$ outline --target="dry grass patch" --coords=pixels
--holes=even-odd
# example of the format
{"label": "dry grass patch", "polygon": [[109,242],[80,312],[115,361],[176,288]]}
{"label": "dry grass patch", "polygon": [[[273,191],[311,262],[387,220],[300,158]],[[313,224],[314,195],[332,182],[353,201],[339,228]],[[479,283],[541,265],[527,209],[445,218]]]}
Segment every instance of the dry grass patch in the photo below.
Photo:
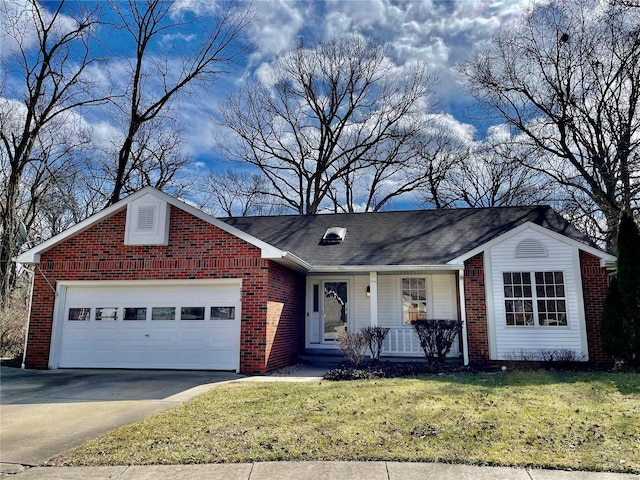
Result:
{"label": "dry grass patch", "polygon": [[640,472],[640,374],[558,373],[540,371],[502,374],[450,375],[417,379],[306,383],[237,383],[221,386],[178,407],[117,430],[53,461],[57,465],[164,464],[290,460],[355,460],[436,461],[490,465],[503,465],[629,472]]}

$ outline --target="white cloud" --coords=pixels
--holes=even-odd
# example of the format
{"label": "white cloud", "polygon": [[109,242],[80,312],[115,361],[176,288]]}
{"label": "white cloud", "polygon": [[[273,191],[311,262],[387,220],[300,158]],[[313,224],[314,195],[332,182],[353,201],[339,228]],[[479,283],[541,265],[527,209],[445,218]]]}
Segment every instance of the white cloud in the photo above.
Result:
{"label": "white cloud", "polygon": [[248,27],[249,35],[256,49],[254,58],[277,56],[294,47],[297,42],[300,30],[305,24],[305,17],[313,10],[313,2],[306,5],[304,3],[299,5],[291,1],[279,0],[277,1],[258,1],[253,4],[254,14],[254,20]]}

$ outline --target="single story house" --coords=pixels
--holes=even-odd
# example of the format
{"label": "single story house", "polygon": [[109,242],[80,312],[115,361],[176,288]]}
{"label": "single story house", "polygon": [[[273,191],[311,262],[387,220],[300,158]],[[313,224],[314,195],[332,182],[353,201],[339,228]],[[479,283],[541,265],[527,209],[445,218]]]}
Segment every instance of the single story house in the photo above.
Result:
{"label": "single story house", "polygon": [[25,368],[134,368],[235,370],[244,373],[262,373],[291,364],[306,349],[336,349],[336,332],[378,325],[391,329],[384,343],[383,356],[423,356],[409,321],[418,318],[463,320],[463,332],[451,353],[466,364],[515,359],[537,352],[558,350],[595,363],[608,362],[601,340],[601,314],[608,281],[607,267],[616,258],[599,249],[548,206],[226,218],[217,218],[148,186],[15,258],[17,262],[33,269],[33,289],[24,362]]}

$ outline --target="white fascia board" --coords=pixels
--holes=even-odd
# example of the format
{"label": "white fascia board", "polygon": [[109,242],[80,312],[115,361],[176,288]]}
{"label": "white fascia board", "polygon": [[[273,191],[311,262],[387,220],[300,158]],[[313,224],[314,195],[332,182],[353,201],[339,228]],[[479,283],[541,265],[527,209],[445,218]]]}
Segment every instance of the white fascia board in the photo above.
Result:
{"label": "white fascia board", "polygon": [[309,272],[312,273],[350,272],[393,272],[397,271],[401,272],[418,271],[457,271],[464,265],[463,264],[419,265],[318,265],[312,266]]}
{"label": "white fascia board", "polygon": [[[186,203],[160,191],[152,187],[148,186],[128,196],[122,200],[84,220],[35,247],[21,254],[14,258],[15,263],[28,264],[40,263],[40,254],[59,243],[88,228],[98,223],[110,215],[118,211],[142,196],[150,194],[204,221],[261,249],[263,258],[280,258],[285,256],[285,252],[234,227]],[[124,230],[122,234],[124,240]]]}
{"label": "white fascia board", "polygon": [[616,257],[596,248],[590,246],[549,229],[531,222],[526,222],[473,249],[466,253],[451,260],[446,264],[454,265],[458,265],[480,253],[528,229],[531,229],[573,247],[577,248],[593,255],[601,259],[601,266],[605,266],[606,263],[615,262]]}

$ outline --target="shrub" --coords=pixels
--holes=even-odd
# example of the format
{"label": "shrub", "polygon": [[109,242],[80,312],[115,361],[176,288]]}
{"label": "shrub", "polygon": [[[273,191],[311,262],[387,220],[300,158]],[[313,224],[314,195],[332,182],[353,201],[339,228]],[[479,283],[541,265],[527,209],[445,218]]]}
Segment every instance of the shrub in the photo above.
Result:
{"label": "shrub", "polygon": [[4,308],[0,310],[0,357],[5,358],[17,358],[21,356],[23,352],[28,311],[28,305],[29,301],[28,288],[24,287],[14,291],[8,300]]}
{"label": "shrub", "polygon": [[432,319],[428,320],[416,320],[411,323],[419,338],[420,344],[428,360],[433,362],[442,363],[445,361],[446,354],[450,351],[454,341],[461,332],[462,322],[457,320],[449,320]]}
{"label": "shrub", "polygon": [[603,334],[606,350],[618,360],[640,365],[640,232],[632,216],[628,212],[623,212],[620,222],[617,240],[617,271],[615,280],[610,283],[604,305],[603,322]]}
{"label": "shrub", "polygon": [[388,334],[390,330],[389,328],[379,327],[370,327],[365,327],[361,330],[363,334],[368,345],[369,349],[371,353],[371,358],[376,361],[379,360],[380,355],[382,351],[382,347],[384,340]]}
{"label": "shrub", "polygon": [[348,362],[354,367],[358,367],[363,364],[365,360],[364,353],[365,349],[367,346],[367,342],[363,333],[359,332],[339,332],[336,337],[340,349],[346,357]]}

